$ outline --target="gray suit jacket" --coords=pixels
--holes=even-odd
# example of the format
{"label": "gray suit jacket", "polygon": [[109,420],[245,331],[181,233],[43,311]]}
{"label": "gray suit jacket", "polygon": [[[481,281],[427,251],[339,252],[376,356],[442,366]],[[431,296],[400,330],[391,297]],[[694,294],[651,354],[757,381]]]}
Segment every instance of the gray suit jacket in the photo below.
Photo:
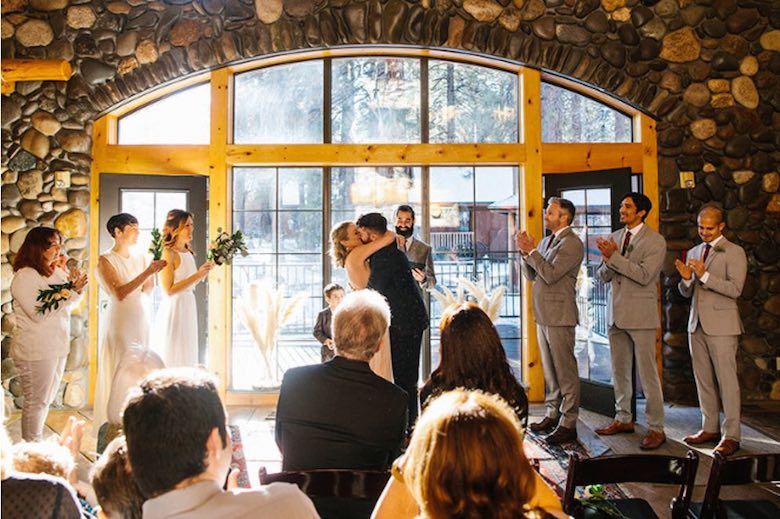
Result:
{"label": "gray suit jacket", "polygon": [[415,237],[410,244],[409,249],[405,251],[410,264],[423,264],[426,277],[425,281],[419,285],[424,289],[429,289],[435,286],[436,282],[434,271],[431,246],[420,240]]}
{"label": "gray suit jacket", "polygon": [[[737,298],[741,295],[747,272],[747,259],[743,248],[729,241],[724,237],[710,250],[705,265],[708,275],[706,283],[702,283],[694,273],[691,282],[687,284],[681,280],[678,286],[682,296],[692,297],[688,328],[688,332],[694,332],[699,321],[706,335],[721,336],[740,335],[744,330],[737,306]],[[706,245],[702,243],[688,251],[688,258],[702,259]]]}
{"label": "gray suit jacket", "polygon": [[[567,228],[555,239],[553,234],[546,237],[539,243],[538,248],[522,259],[521,268],[524,276],[533,283],[532,298],[534,317],[537,324],[545,326],[576,326],[578,322],[578,312],[576,302],[576,281],[584,253],[583,244],[571,228]],[[552,240],[551,247],[547,247]]]}
{"label": "gray suit jacket", "polygon": [[613,232],[610,236],[618,245],[618,249],[607,262],[602,261],[597,272],[599,279],[609,284],[607,312],[608,323],[623,329],[655,329],[661,325],[658,310],[658,280],[666,253],[666,241],[660,234],[645,224],[637,235],[632,237],[628,251],[624,257],[620,253],[626,228]]}

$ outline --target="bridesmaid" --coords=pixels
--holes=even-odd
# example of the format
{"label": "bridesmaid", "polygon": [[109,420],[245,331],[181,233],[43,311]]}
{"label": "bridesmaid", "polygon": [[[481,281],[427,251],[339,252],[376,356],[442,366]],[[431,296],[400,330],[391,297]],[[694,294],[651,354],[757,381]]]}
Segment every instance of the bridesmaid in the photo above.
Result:
{"label": "bridesmaid", "polygon": [[[13,261],[14,276],[11,286],[16,325],[11,341],[11,355],[19,372],[24,400],[22,408],[22,438],[26,441],[36,441],[41,439],[48,408],[57,394],[69,351],[70,337],[70,313],[77,305],[87,281],[86,273],[74,268],[68,273],[61,267],[60,252],[62,237],[58,230],[46,227],[38,227],[30,230]],[[42,314],[38,312],[39,303],[37,299],[40,290],[47,290],[52,285],[68,283],[73,281],[74,289],[68,293],[63,293],[58,309],[51,309]]]}
{"label": "bridesmaid", "polygon": [[99,282],[109,297],[106,320],[102,332],[102,345],[99,355],[97,378],[94,406],[93,432],[97,434],[98,429],[107,419],[106,415],[112,380],[118,364],[131,347],[147,348],[149,336],[149,320],[147,315],[144,295],[152,291],[154,287],[154,275],[167,265],[164,260],[153,261],[147,265],[147,260],[144,254],[131,254],[130,247],[137,243],[139,234],[137,218],[124,212],[110,217],[107,223],[107,230],[114,240],[112,249],[100,256],[98,264]]}
{"label": "bridesmaid", "polygon": [[177,208],[168,212],[163,229],[163,259],[167,263],[160,273],[161,285],[164,296],[158,312],[156,329],[161,336],[160,353],[167,367],[194,366],[198,364],[198,334],[196,301],[193,291],[198,282],[206,278],[214,263],[208,260],[197,268],[191,246],[193,231],[193,217],[191,213]]}

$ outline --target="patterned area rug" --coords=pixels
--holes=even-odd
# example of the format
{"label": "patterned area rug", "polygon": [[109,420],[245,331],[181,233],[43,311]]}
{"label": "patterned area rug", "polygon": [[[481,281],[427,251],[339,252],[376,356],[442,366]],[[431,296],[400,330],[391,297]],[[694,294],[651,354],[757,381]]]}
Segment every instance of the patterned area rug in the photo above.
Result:
{"label": "patterned area rug", "polygon": [[[569,463],[569,454],[573,452],[585,458],[594,457],[594,453],[580,442],[568,443],[563,446],[550,446],[543,442],[541,438],[529,433],[525,437],[524,444],[526,455],[539,472],[542,477],[562,499],[565,489]],[[621,499],[629,496],[616,485],[604,485],[605,496],[610,499]],[[578,488],[575,494],[577,498],[581,498],[585,492],[585,488]]]}
{"label": "patterned area rug", "polygon": [[239,468],[238,486],[241,488],[251,488],[246,458],[244,453],[244,449],[241,434],[238,425],[229,425],[229,427],[232,443],[232,447],[231,468]]}

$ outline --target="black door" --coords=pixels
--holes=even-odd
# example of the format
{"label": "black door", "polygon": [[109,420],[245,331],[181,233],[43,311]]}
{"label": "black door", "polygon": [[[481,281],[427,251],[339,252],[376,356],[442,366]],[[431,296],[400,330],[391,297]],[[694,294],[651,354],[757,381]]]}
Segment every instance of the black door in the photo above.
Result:
{"label": "black door", "polygon": [[[112,246],[113,242],[104,225],[109,217],[120,212],[126,212],[134,215],[138,219],[140,233],[136,252],[147,252],[151,239],[151,230],[154,226],[161,230],[167,213],[171,209],[185,209],[193,214],[195,230],[192,244],[198,264],[205,261],[207,244],[207,177],[112,174],[100,174],[100,226],[99,245],[101,254]],[[199,283],[195,289],[198,313],[199,357],[201,365],[206,363],[207,301],[207,283]],[[150,315],[153,323],[161,297],[161,288],[155,287],[151,303]],[[101,291],[99,296],[101,323],[107,295]],[[154,332],[152,329],[151,345],[155,344]]]}
{"label": "black door", "polygon": [[[608,326],[606,317],[607,301],[607,287],[596,278],[595,273],[601,261],[601,256],[596,244],[597,237],[605,237],[621,226],[619,219],[619,206],[624,195],[632,190],[632,176],[629,168],[577,173],[544,175],[544,190],[545,202],[553,196],[569,199],[576,206],[576,216],[571,226],[585,244],[585,254],[577,285],[577,299],[580,323],[576,329],[575,351],[581,380],[581,407],[608,416],[614,415],[615,409],[610,351],[607,335]],[[632,400],[632,412],[635,416],[635,391]]]}

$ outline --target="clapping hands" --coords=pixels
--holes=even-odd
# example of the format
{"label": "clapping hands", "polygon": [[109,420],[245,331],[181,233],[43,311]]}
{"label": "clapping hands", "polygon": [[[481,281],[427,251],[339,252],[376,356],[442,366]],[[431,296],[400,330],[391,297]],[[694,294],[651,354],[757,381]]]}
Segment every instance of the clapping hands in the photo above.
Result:
{"label": "clapping hands", "polygon": [[72,267],[69,272],[68,281],[73,282],[73,287],[76,292],[80,294],[88,282],[87,273],[75,267]]}
{"label": "clapping hands", "polygon": [[519,251],[525,256],[526,256],[536,248],[536,241],[534,237],[530,234],[527,231],[523,230],[516,235],[516,243]]}
{"label": "clapping hands", "polygon": [[679,259],[675,259],[675,267],[683,279],[687,281],[691,279],[694,273],[700,280],[706,271],[704,261],[688,258],[687,264]]}
{"label": "clapping hands", "polygon": [[601,237],[597,237],[596,244],[598,248],[601,253],[604,260],[609,260],[612,255],[617,251],[617,245],[612,238],[606,239]]}

